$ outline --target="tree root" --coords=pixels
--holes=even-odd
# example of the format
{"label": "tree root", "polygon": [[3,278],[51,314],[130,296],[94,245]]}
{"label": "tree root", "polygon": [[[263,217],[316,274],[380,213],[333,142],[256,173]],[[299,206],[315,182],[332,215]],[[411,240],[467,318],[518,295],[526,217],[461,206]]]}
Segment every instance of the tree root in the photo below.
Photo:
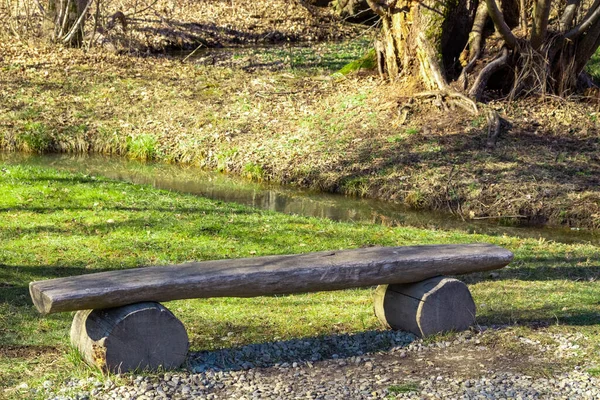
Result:
{"label": "tree root", "polygon": [[[448,111],[455,106],[475,115],[479,115],[480,111],[475,101],[458,92],[445,90],[447,91],[430,91],[418,93],[413,96],[410,102],[398,110],[398,116],[400,120],[400,126],[404,123],[408,114],[412,108],[412,102],[415,99],[428,100],[445,111]],[[498,112],[488,108],[485,112],[488,127],[486,147],[491,149],[494,148],[499,137],[504,120],[500,116]]]}
{"label": "tree root", "polygon": [[476,114],[480,113],[475,102],[466,96],[458,92],[450,90],[442,90],[440,91],[428,91],[415,94],[413,97],[419,99],[432,99],[436,105],[446,111],[450,109],[454,109],[455,106],[461,108],[470,113]]}
{"label": "tree root", "polygon": [[472,72],[478,61],[480,57],[480,54],[477,54],[463,69],[458,79],[458,83],[462,89],[466,91],[468,87],[468,75]]}
{"label": "tree root", "polygon": [[469,92],[470,96],[476,100],[476,101],[480,101],[483,95],[484,90],[490,78],[493,74],[506,66],[508,62],[508,49],[504,48],[500,57],[491,62],[487,65],[481,70]]}

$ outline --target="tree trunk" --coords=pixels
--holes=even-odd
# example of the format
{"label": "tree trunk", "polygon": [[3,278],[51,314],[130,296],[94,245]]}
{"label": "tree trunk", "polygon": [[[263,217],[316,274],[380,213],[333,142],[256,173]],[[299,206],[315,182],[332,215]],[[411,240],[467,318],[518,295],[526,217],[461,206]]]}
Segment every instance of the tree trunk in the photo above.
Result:
{"label": "tree trunk", "polygon": [[576,89],[585,66],[600,45],[600,1],[562,0],[463,0],[444,1],[433,0],[368,0],[369,5],[382,19],[381,43],[377,47],[390,80],[401,79],[411,87],[446,92],[464,92],[479,102],[492,94],[512,97],[525,94],[550,92],[559,95],[568,95]]}
{"label": "tree trunk", "polygon": [[470,9],[468,1],[464,0],[453,2],[440,2],[433,0],[426,0],[419,2],[415,2],[404,0],[398,1],[394,7],[387,8],[376,0],[369,0],[370,5],[382,18],[385,66],[389,76],[393,79],[401,74],[407,77],[418,77],[427,89],[444,90],[450,80],[457,78],[460,71],[458,59],[468,40],[470,28],[474,18],[474,10]]}
{"label": "tree trunk", "polygon": [[83,42],[85,21],[88,10],[93,0],[48,0],[47,15],[47,19],[50,23],[49,30],[53,40],[62,42],[68,45],[75,47],[81,46]]}

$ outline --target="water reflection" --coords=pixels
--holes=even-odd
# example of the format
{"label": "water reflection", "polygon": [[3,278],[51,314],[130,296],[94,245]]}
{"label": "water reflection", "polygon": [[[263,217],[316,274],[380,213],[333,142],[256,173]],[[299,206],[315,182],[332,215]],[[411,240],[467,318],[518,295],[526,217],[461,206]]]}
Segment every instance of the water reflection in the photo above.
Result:
{"label": "water reflection", "polygon": [[229,175],[203,171],[197,168],[157,163],[143,163],[121,158],[92,155],[65,155],[61,154],[41,155],[29,155],[14,153],[0,153],[0,161],[13,164],[43,165],[70,171],[102,176],[138,184],[148,184],[157,188],[193,194],[212,199],[242,204],[254,207],[278,212],[331,219],[337,221],[369,222],[391,226],[412,226],[431,229],[457,230],[495,235],[542,238],[559,242],[572,243],[589,242],[593,244],[600,244],[600,233],[585,230],[577,231],[566,228],[530,227],[515,227],[501,226],[490,221],[463,221],[456,217],[443,213],[414,211],[397,204],[370,199],[361,199],[339,195],[319,193],[271,184],[259,184]]}

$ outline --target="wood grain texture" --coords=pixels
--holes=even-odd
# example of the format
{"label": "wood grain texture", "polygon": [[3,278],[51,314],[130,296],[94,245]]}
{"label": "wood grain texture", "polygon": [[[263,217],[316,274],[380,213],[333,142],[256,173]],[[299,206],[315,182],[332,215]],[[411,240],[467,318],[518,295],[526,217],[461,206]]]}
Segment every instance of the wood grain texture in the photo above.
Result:
{"label": "wood grain texture", "polygon": [[507,250],[491,244],[469,244],[395,247],[375,247],[350,250],[321,252],[298,255],[273,256],[198,262],[169,266],[148,267],[106,272],[34,282],[30,283],[30,294],[37,309],[43,314],[84,309],[100,309],[147,301],[158,302],[191,298],[230,297],[250,297],[266,295],[335,290],[384,284],[416,282],[439,275],[454,275],[502,268],[512,260],[513,254]]}
{"label": "wood grain texture", "polygon": [[184,361],[189,347],[188,337],[184,325],[169,310],[160,304],[152,302],[143,302],[120,307],[100,310],[83,310],[76,313],[72,325],[70,335],[73,346],[78,349],[84,360],[90,364],[98,366],[103,372],[122,373],[138,370],[174,369],[180,367]]}
{"label": "wood grain texture", "polygon": [[392,329],[408,331],[422,337],[449,331],[462,331],[467,329],[475,323],[476,307],[468,287],[461,281],[447,277],[439,276],[415,283],[384,285],[380,285],[374,293],[374,305],[375,313],[379,320]]}

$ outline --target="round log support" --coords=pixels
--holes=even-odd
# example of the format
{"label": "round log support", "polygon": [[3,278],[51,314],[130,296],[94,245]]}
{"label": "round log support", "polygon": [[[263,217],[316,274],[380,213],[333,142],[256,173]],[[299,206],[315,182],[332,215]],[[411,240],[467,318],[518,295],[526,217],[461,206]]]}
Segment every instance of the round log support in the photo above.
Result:
{"label": "round log support", "polygon": [[102,369],[114,373],[121,373],[138,370],[177,369],[185,360],[189,345],[188,338],[184,325],[163,305],[153,302],[144,302],[114,308],[78,311],[75,315],[70,332],[71,342],[80,352],[85,361]]}
{"label": "round log support", "polygon": [[419,336],[426,336],[442,332],[453,331],[462,331],[474,324],[476,308],[468,287],[462,282],[456,279],[439,276],[415,283],[382,285],[378,286],[375,292],[374,301],[376,315],[381,322],[393,329],[409,331]]}

